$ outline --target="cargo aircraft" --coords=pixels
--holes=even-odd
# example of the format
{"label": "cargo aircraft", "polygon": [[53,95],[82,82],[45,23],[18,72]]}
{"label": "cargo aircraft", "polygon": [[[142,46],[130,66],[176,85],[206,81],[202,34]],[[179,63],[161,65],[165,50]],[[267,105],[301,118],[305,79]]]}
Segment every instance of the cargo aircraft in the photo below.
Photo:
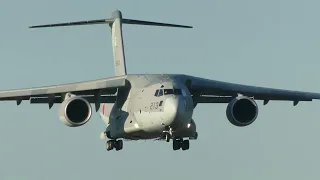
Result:
{"label": "cargo aircraft", "polygon": [[[29,28],[103,24],[108,24],[111,29],[115,76],[102,79],[65,84],[22,89],[6,90],[0,91],[0,101],[15,100],[18,106],[23,100],[28,100],[32,103],[41,103],[48,104],[49,109],[56,103],[60,103],[59,118],[65,125],[72,127],[82,126],[89,121],[94,111],[100,111],[100,115],[106,126],[101,134],[100,138],[107,141],[106,146],[107,151],[114,150],[118,151],[123,149],[123,140],[157,140],[171,142],[173,150],[189,150],[189,140],[194,140],[198,138],[198,134],[193,116],[194,108],[200,103],[227,103],[226,116],[230,123],[239,127],[248,126],[256,120],[258,112],[257,100],[262,100],[265,106],[271,100],[292,101],[294,106],[300,101],[311,101],[315,99],[320,99],[320,94],[316,93],[277,89],[230,83],[182,74],[127,74],[123,42],[122,25],[127,24],[188,28],[192,28],[191,26],[136,20],[123,18],[121,11],[117,10],[112,13],[111,18],[105,19],[73,22],[33,26]],[[94,110],[91,109],[94,104]]]}

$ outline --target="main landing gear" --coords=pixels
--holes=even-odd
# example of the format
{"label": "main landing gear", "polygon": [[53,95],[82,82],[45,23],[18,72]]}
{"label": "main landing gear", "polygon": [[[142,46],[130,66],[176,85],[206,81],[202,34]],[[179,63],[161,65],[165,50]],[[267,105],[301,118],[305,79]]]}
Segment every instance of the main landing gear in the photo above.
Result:
{"label": "main landing gear", "polygon": [[106,145],[107,151],[109,151],[113,149],[116,149],[116,151],[122,150],[123,148],[123,141],[121,140],[109,140]]}
{"label": "main landing gear", "polygon": [[189,148],[189,140],[183,140],[182,138],[180,139],[174,139],[173,142],[173,150],[175,150],[175,151],[180,149],[184,150],[188,150]]}
{"label": "main landing gear", "polygon": [[[170,139],[174,140],[173,141],[173,150],[177,150],[181,149],[184,150],[188,150],[190,146],[189,140],[183,140],[183,138],[177,138],[174,136],[174,132],[173,132],[172,128],[168,128],[170,129],[164,131],[163,138],[167,141],[165,142],[170,142]],[[197,132],[195,136],[195,140],[197,137]]]}

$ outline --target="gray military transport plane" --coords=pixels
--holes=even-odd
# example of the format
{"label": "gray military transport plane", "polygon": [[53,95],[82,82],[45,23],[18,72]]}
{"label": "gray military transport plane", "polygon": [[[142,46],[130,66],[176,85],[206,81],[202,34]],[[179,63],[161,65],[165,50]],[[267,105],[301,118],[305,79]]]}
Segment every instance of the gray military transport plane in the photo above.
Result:
{"label": "gray military transport plane", "polygon": [[108,24],[111,28],[114,62],[115,76],[113,77],[89,81],[33,88],[0,91],[0,100],[15,100],[18,106],[24,100],[28,100],[32,103],[47,103],[50,109],[56,103],[61,103],[59,111],[59,119],[68,126],[77,127],[86,124],[90,119],[93,112],[91,104],[95,105],[96,112],[100,109],[100,116],[106,124],[106,130],[101,134],[100,139],[107,139],[106,147],[108,151],[114,149],[118,151],[123,148],[123,140],[144,140],[151,139],[158,140],[173,141],[173,150],[189,150],[189,140],[193,140],[198,138],[195,122],[192,117],[194,109],[198,103],[228,103],[226,110],[227,119],[234,125],[239,127],[248,126],[256,120],[258,113],[258,107],[255,100],[263,100],[265,105],[271,100],[293,101],[294,106],[300,101],[311,101],[315,99],[320,99],[320,94],[314,93],[258,87],[224,82],[186,75],[178,74],[127,74],[123,42],[122,33],[122,24],[132,24],[188,28],[193,28],[188,26],[128,19],[123,18],[119,10],[113,12],[111,19],[104,19],[33,26],[29,28],[101,24]]}

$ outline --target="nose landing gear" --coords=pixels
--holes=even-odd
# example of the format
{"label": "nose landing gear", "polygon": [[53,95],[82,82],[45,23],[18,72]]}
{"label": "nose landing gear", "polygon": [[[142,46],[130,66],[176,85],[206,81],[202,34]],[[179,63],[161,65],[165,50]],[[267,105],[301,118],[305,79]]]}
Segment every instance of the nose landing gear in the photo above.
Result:
{"label": "nose landing gear", "polygon": [[168,142],[170,142],[170,139],[174,139],[174,133],[172,128],[168,128],[168,129],[163,131],[163,133],[164,139]]}
{"label": "nose landing gear", "polygon": [[[170,142],[170,139],[174,140],[173,141],[173,150],[175,151],[181,149],[184,151],[187,150],[189,150],[190,144],[189,140],[183,140],[183,138],[177,138],[175,137],[173,129],[170,127],[167,128],[167,129],[163,131],[163,136],[161,137],[167,141],[165,142]],[[197,139],[198,135],[197,131],[192,137],[189,137],[189,139]]]}
{"label": "nose landing gear", "polygon": [[177,139],[173,140],[173,150],[175,150],[175,151],[180,149],[184,150],[188,150],[190,145],[189,140],[184,140],[181,138],[182,139]]}

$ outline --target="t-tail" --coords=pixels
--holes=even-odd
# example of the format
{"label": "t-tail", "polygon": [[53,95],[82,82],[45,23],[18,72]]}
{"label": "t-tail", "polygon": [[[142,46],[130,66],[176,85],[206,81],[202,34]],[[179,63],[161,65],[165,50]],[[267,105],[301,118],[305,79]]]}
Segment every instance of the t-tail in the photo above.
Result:
{"label": "t-tail", "polygon": [[113,54],[114,58],[114,63],[115,75],[118,76],[127,75],[125,56],[123,42],[122,28],[122,24],[134,24],[141,25],[162,26],[171,27],[188,28],[192,28],[192,26],[188,26],[175,24],[162,23],[158,22],[143,21],[139,20],[129,19],[122,18],[122,13],[118,10],[117,10],[112,13],[112,17],[108,19],[91,20],[85,21],[81,21],[65,23],[50,24],[33,26],[29,27],[31,28],[39,28],[50,27],[69,26],[84,25],[103,24],[107,24],[111,27],[112,39]]}

